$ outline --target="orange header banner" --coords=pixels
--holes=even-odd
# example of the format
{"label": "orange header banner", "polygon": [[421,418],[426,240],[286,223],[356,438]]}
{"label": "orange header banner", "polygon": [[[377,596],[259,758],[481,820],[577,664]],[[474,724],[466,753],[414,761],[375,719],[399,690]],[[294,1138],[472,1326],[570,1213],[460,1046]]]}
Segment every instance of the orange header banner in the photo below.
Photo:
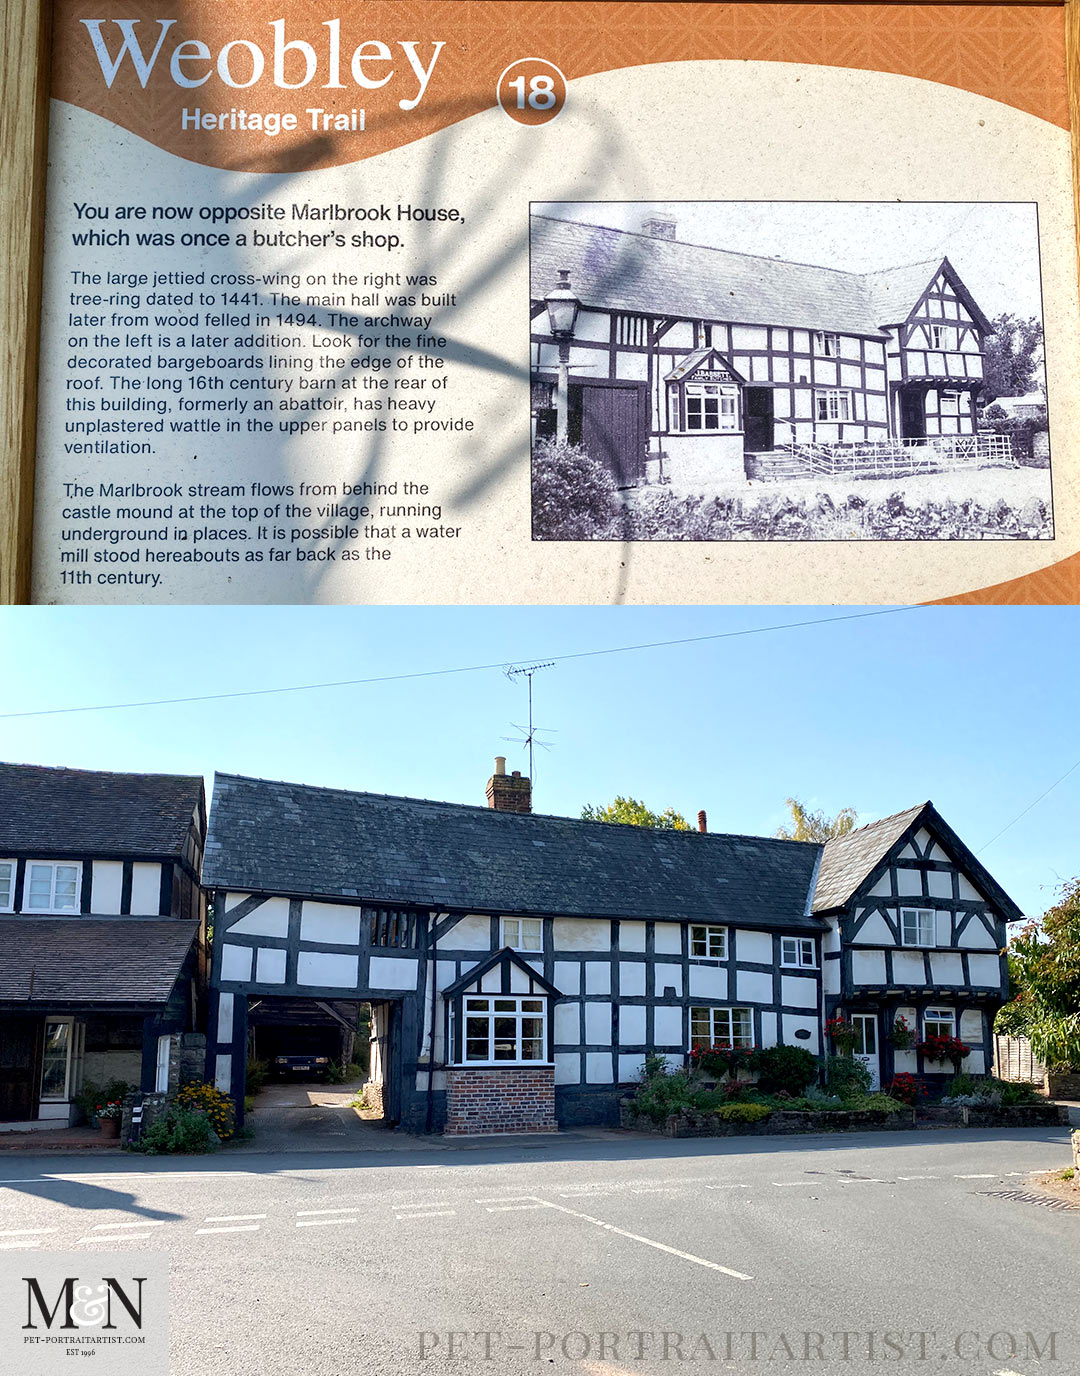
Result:
{"label": "orange header banner", "polygon": [[237,0],[227,5],[120,3],[107,8],[87,0],[62,0],[57,9],[53,95],[95,113],[189,161],[229,170],[287,172],[347,164],[415,141],[504,100],[514,83],[507,71],[525,59],[541,59],[569,81],[600,72],[660,63],[729,59],[818,64],[917,77],[977,93],[1068,128],[1063,8],[1020,5],[550,3],[461,0],[404,3],[376,0],[340,12],[306,0],[284,5]]}

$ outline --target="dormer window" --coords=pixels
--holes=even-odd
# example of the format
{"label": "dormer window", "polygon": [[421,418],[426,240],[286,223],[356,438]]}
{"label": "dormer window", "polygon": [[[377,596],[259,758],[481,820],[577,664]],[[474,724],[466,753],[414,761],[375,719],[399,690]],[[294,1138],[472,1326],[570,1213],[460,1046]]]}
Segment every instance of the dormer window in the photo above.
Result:
{"label": "dormer window", "polygon": [[0,911],[9,912],[13,910],[16,867],[16,862],[12,860],[2,860],[0,864]]}
{"label": "dormer window", "polygon": [[49,913],[77,912],[79,908],[78,894],[80,866],[76,864],[53,862],[30,862],[26,866],[26,890],[22,910]]}
{"label": "dormer window", "polygon": [[817,331],[814,335],[814,353],[820,356],[837,357],[840,353],[840,336],[836,333]]}
{"label": "dormer window", "polygon": [[539,952],[543,950],[543,941],[542,918],[505,918],[501,918],[501,945],[518,951]]}

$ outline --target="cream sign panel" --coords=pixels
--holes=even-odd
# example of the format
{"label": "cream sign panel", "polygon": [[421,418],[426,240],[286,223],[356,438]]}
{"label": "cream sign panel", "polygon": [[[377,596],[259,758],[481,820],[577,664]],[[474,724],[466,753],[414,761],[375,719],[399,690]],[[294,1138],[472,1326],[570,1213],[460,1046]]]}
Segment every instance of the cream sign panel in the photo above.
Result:
{"label": "cream sign panel", "polygon": [[[1067,132],[1050,121],[981,94],[909,75],[785,61],[676,60],[573,70],[565,46],[588,6],[545,6],[558,20],[546,50],[535,33],[499,32],[493,77],[472,75],[452,6],[366,6],[365,21],[274,16],[251,4],[206,26],[149,15],[67,17],[51,119],[34,552],[36,602],[894,602],[961,595],[1053,565],[1080,547],[1076,450],[1076,271]],[[1029,396],[999,395],[1005,318],[1040,332]],[[672,130],[698,130],[703,109],[722,132],[672,157]]]}

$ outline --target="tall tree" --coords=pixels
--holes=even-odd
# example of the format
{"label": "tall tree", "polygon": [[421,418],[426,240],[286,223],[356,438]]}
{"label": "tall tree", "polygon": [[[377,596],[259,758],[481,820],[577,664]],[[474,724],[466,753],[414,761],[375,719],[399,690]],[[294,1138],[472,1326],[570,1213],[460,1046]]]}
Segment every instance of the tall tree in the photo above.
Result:
{"label": "tall tree", "polygon": [[833,817],[829,817],[823,810],[812,811],[797,799],[788,796],[786,803],[791,815],[791,827],[779,827],[774,834],[776,838],[785,840],[822,843],[851,831],[857,819],[857,811],[852,808],[843,808]]}
{"label": "tall tree", "polygon": [[994,1030],[1004,1035],[1027,1035],[1035,1054],[1047,1065],[1080,1068],[1080,877],[1064,884],[1058,902],[1045,913],[1040,922],[1028,922],[1011,942],[1007,950],[1012,998],[997,1014]]}
{"label": "tall tree", "polygon": [[1036,317],[1022,319],[1008,313],[1002,313],[992,321],[995,333],[987,338],[984,349],[984,382],[983,401],[991,401],[1001,396],[1019,396],[1032,391],[1041,354],[1043,339],[1043,326]]}
{"label": "tall tree", "polygon": [[654,812],[643,803],[633,798],[617,796],[610,805],[586,805],[580,814],[582,819],[607,823],[619,823],[665,830],[691,830],[690,826],[682,815],[670,807],[661,813]]}

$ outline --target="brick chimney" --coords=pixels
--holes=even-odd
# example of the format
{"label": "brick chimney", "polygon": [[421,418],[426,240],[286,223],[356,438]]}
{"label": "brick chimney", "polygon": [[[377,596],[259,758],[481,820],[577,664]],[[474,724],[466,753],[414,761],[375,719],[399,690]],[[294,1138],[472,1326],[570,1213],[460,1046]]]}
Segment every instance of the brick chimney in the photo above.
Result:
{"label": "brick chimney", "polygon": [[531,813],[531,784],[529,778],[522,776],[519,770],[507,775],[505,757],[495,757],[494,773],[486,784],[486,795],[489,807],[498,810],[520,813]]}
{"label": "brick chimney", "polygon": [[697,817],[698,829],[699,833],[707,833],[707,818],[705,810],[699,810]]}
{"label": "brick chimney", "polygon": [[662,215],[657,215],[646,219],[642,223],[642,233],[650,237],[671,241],[676,239],[677,222],[674,218]]}

